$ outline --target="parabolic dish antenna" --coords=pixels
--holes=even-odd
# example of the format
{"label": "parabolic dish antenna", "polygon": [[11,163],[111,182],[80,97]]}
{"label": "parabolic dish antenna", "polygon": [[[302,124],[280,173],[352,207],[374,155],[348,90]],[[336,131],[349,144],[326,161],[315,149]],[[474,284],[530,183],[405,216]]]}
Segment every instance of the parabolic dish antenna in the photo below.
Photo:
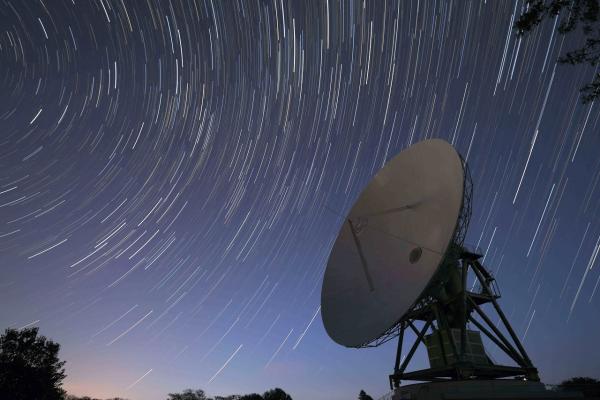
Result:
{"label": "parabolic dish antenna", "polygon": [[[326,331],[336,343],[349,347],[377,346],[398,336],[398,342],[393,373],[389,375],[390,388],[395,391],[394,398],[412,398],[443,399],[446,391],[436,386],[439,393],[433,397],[419,385],[399,386],[402,380],[429,382],[471,381],[475,380],[486,381],[489,385],[477,389],[479,398],[490,398],[500,388],[493,382],[512,382],[502,378],[513,377],[518,381],[532,383],[521,387],[502,386],[510,398],[548,398],[535,367],[498,303],[500,296],[494,277],[479,261],[483,256],[478,249],[470,249],[463,243],[471,213],[472,183],[467,165],[453,147],[443,140],[433,139],[415,144],[392,159],[379,171],[363,191],[346,217],[331,252],[324,276],[321,297],[321,313]],[[426,347],[430,368],[407,371],[407,367],[421,343]],[[499,364],[486,352],[481,333],[512,361],[514,365]],[[402,357],[405,330],[414,333],[414,340],[406,356]],[[484,310],[483,305],[492,305],[498,318],[496,324]],[[470,285],[469,275],[476,280]]]}
{"label": "parabolic dish antenna", "polygon": [[321,295],[322,317],[327,333],[336,343],[349,347],[361,347],[377,339],[396,324],[417,301],[438,269],[454,237],[461,212],[465,182],[465,172],[461,158],[451,144],[439,139],[432,139],[417,143],[394,157],[377,173],[361,194],[344,221],[330,255],[324,277]]}

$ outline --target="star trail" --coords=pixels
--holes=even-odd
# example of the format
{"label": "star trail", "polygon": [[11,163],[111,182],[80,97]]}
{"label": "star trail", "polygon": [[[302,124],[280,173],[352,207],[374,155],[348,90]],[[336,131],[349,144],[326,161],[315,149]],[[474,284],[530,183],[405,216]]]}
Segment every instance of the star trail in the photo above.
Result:
{"label": "star trail", "polygon": [[[72,394],[154,400],[191,386],[215,394],[260,392],[279,385],[296,399],[354,399],[361,388],[376,397],[386,392],[396,344],[363,350],[341,348],[327,337],[320,318],[320,286],[327,258],[344,216],[374,173],[399,151],[424,138],[440,137],[452,143],[469,163],[474,183],[473,215],[466,242],[480,248],[501,289],[501,304],[547,384],[574,376],[600,376],[600,353],[596,341],[600,327],[600,112],[597,103],[581,104],[578,89],[594,75],[594,67],[556,65],[557,56],[581,43],[581,36],[555,34],[556,20],[546,21],[528,36],[517,37],[512,26],[524,8],[523,1],[254,1],[0,0],[0,328],[40,326],[40,332],[61,344],[61,357],[67,361],[66,389]],[[419,350],[415,367],[427,365],[425,351]],[[503,357],[488,345],[491,356]]]}

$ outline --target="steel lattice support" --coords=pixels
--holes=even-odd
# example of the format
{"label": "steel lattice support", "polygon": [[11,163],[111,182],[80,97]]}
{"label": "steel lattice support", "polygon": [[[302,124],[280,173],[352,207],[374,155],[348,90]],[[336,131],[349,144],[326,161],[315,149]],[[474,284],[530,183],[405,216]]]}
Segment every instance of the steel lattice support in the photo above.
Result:
{"label": "steel lattice support", "polygon": [[[460,337],[458,343],[454,345],[454,339],[450,339],[450,348],[446,348],[440,334],[438,334],[438,344],[442,350],[444,367],[430,368],[417,371],[405,372],[419,344],[424,343],[429,332],[433,333],[449,329],[448,321],[440,310],[448,304],[434,298],[422,299],[396,326],[399,338],[394,373],[389,376],[391,389],[398,387],[402,380],[430,381],[476,379],[491,379],[521,376],[533,381],[539,381],[537,370],[533,365],[526,352],[496,300],[500,297],[494,289],[494,278],[477,260],[482,256],[463,249],[459,261],[455,267],[460,269],[462,290],[458,298],[454,298],[449,302],[459,306],[459,315],[453,316],[460,319]],[[515,362],[516,366],[495,365],[488,358],[489,365],[475,365],[467,358],[467,323],[471,323],[495,345]],[[488,303],[492,305],[508,335],[504,335],[499,327],[495,325],[481,306]],[[400,366],[403,345],[406,340],[405,329],[411,329],[417,336]],[[467,290],[467,275],[469,271],[473,272],[480,289],[477,293]],[[414,325],[415,321],[423,321],[424,325],[419,331]],[[453,363],[445,357],[448,353],[453,355]],[[472,316],[473,312],[478,316],[479,320]]]}

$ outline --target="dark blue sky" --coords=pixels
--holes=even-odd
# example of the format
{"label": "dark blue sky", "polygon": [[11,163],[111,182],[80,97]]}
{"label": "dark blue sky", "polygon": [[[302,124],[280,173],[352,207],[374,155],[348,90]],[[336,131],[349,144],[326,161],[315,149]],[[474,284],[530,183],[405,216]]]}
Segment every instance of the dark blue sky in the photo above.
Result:
{"label": "dark blue sky", "polygon": [[[580,43],[582,38],[553,35],[554,21],[547,21],[523,40],[515,37],[510,25],[522,10],[522,1],[304,2],[278,1],[2,1],[0,13],[0,328],[39,325],[41,332],[59,342],[67,367],[66,387],[71,393],[155,400],[187,387],[200,387],[212,394],[259,392],[278,385],[298,399],[353,399],[361,388],[375,396],[385,393],[394,358],[394,343],[368,350],[345,349],[326,336],[319,313],[321,277],[341,220],[368,181],[387,160],[412,143],[435,136],[449,140],[468,160],[474,180],[473,216],[466,241],[485,250],[485,265],[496,274],[502,295],[501,303],[546,383],[577,375],[600,376],[600,351],[597,345],[600,266],[600,112],[597,104],[581,105],[577,88],[592,79],[593,68],[556,65],[556,57]],[[413,367],[426,366],[425,352],[420,350]],[[492,358],[504,359],[492,346],[487,346]]]}

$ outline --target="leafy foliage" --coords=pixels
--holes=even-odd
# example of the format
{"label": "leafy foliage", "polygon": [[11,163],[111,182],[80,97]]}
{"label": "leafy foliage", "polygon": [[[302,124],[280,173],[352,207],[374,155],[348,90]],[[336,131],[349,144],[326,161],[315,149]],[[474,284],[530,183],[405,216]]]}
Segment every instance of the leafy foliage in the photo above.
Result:
{"label": "leafy foliage", "polygon": [[65,392],[61,387],[62,381],[66,376],[64,372],[64,362],[58,359],[59,345],[43,336],[38,336],[38,328],[34,327],[20,330],[8,329],[0,336],[0,399],[25,400],[35,399],[42,400],[60,400],[64,398]]}
{"label": "leafy foliage", "polygon": [[361,390],[358,397],[359,400],[372,400],[374,399],[363,390]]}
{"label": "leafy foliage", "polygon": [[254,393],[252,394],[243,395],[241,398],[240,396],[240,400],[263,400],[263,398],[261,395]]}
{"label": "leafy foliage", "polygon": [[264,400],[292,400],[291,396],[289,396],[286,392],[279,388],[275,388],[270,390],[266,392],[262,396]]}
{"label": "leafy foliage", "polygon": [[186,389],[181,393],[169,393],[168,396],[169,396],[168,400],[210,400],[206,395],[204,391],[200,389],[194,391],[194,390],[190,389]]}
{"label": "leafy foliage", "polygon": [[181,393],[173,393],[169,394],[169,398],[166,400],[292,400],[292,397],[280,388],[274,388],[266,392],[261,396],[260,394],[254,393],[243,395],[217,396],[213,398],[208,397],[203,390],[198,389],[198,390],[187,389]]}
{"label": "leafy foliage", "polygon": [[[59,360],[58,355],[60,345],[42,336],[38,336],[38,327],[19,330],[7,329],[0,337],[0,399],[23,400],[100,400],[86,396],[80,397],[72,395],[67,395],[61,386],[65,377],[64,362]],[[263,395],[255,394],[208,397],[204,391],[200,389],[195,390],[187,389],[180,393],[170,393],[167,400],[292,400],[291,396],[278,387],[267,391]],[[106,400],[125,400],[120,397]]]}
{"label": "leafy foliage", "polygon": [[577,391],[582,393],[584,397],[596,398],[600,397],[600,381],[596,379],[588,377],[574,377],[569,379],[562,382],[559,386],[562,390],[569,391]]}
{"label": "leafy foliage", "polygon": [[[575,31],[580,27],[585,37],[585,43],[582,47],[569,51],[558,59],[559,63],[572,65],[585,64],[596,66],[600,63],[600,0],[526,0],[526,10],[516,22],[514,27],[519,36],[523,36],[529,32],[546,19],[563,17],[556,30],[561,34],[567,34]],[[600,98],[600,73],[596,73],[592,81],[580,88],[582,95],[582,102],[585,104]]]}
{"label": "leafy foliage", "polygon": [[[95,398],[87,396],[80,397],[73,395],[67,395],[65,398],[65,400],[103,400],[101,399]],[[107,400],[126,400],[128,399],[117,397],[113,397],[115,398],[104,399]]]}

